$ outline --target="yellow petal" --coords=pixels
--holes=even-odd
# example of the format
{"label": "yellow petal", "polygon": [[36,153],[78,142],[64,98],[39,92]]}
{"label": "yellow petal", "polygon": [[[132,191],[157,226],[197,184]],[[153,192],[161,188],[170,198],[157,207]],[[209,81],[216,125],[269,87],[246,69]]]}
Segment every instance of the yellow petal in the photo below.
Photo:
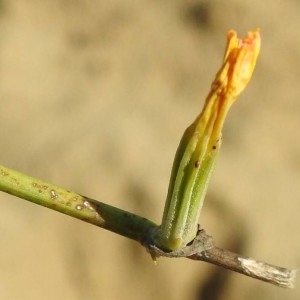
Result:
{"label": "yellow petal", "polygon": [[244,90],[252,76],[260,49],[261,41],[259,30],[255,30],[247,34],[245,38],[241,39],[237,38],[236,32],[231,30],[227,35],[227,47],[225,52],[223,65],[217,74],[215,79],[212,85],[211,90],[206,100],[204,108],[201,114],[196,120],[199,124],[198,132],[206,132],[210,137],[210,141],[209,145],[212,146],[218,138],[221,138],[221,132],[225,118],[230,107],[236,99],[239,94]]}

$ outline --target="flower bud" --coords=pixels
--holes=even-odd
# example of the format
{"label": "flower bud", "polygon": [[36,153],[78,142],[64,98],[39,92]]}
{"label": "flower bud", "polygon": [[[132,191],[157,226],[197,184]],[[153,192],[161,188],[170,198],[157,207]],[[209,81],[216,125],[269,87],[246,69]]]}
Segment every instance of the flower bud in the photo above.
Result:
{"label": "flower bud", "polygon": [[167,197],[162,222],[155,243],[160,247],[166,250],[175,250],[185,246],[195,238],[198,228],[198,220],[211,175],[221,144],[221,132],[225,118],[229,109],[238,96],[246,87],[252,75],[260,49],[260,35],[258,29],[248,33],[244,39],[238,39],[235,31],[229,31],[227,37],[227,46],[224,57],[223,63],[212,84],[210,93],[208,95],[201,113],[191,125],[185,131],[177,150],[173,165]]}

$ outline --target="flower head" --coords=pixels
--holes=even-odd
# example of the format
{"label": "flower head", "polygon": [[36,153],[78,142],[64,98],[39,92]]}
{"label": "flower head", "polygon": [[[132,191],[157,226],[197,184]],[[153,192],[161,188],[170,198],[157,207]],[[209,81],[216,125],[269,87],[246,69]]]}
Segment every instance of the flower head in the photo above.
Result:
{"label": "flower head", "polygon": [[221,132],[225,118],[229,109],[239,95],[246,87],[252,75],[260,49],[260,35],[258,29],[248,33],[244,39],[238,39],[235,31],[229,31],[227,37],[227,45],[222,66],[217,74],[207,98],[203,109],[201,113],[196,119],[186,130],[182,138],[176,153],[171,176],[167,199],[164,212],[162,223],[157,242],[161,247],[170,250],[174,250],[183,247],[193,240],[196,234],[198,221],[209,181],[221,144]]}

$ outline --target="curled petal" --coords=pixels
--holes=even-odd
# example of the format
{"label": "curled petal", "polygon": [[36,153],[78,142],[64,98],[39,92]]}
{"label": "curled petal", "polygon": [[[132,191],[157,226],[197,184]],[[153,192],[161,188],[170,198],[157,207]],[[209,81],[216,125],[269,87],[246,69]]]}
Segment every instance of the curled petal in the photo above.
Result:
{"label": "curled petal", "polygon": [[245,38],[239,39],[235,31],[229,31],[227,35],[227,46],[224,57],[223,65],[217,74],[212,86],[211,90],[206,100],[205,106],[201,114],[198,119],[207,118],[205,115],[211,115],[215,114],[215,118],[210,124],[206,122],[206,126],[213,127],[211,138],[211,144],[220,136],[224,121],[225,118],[229,109],[241,92],[245,89],[251,78],[254,70],[260,49],[261,41],[259,30],[257,29],[251,32],[248,32]]}
{"label": "curled petal", "polygon": [[252,75],[257,59],[260,50],[260,46],[261,42],[259,31],[255,30],[256,31],[249,32],[244,39],[238,39],[236,33],[233,31],[229,31],[227,38],[228,38],[228,44],[225,56],[225,60],[224,63],[228,63],[231,68],[228,68],[231,70],[228,75],[229,88],[233,89],[234,93],[232,96],[235,98],[242,92],[247,85]]}

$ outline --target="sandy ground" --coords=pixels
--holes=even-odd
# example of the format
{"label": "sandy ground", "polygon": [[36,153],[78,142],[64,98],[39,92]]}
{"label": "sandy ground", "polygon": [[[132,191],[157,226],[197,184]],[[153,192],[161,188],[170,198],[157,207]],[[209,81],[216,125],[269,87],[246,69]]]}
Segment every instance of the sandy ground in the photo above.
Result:
{"label": "sandy ground", "polygon": [[[1,105],[0,116],[1,164],[144,216],[157,222],[161,219],[173,157],[182,133],[200,110],[223,54],[227,29],[234,28],[242,35],[252,28],[260,27],[263,39],[262,50],[252,83],[232,110],[225,126],[223,146],[200,220],[201,225],[214,237],[219,245],[274,264],[295,268],[300,267],[300,204],[299,200],[300,142],[298,130],[300,126],[300,35],[300,1],[255,1],[251,0],[221,1],[138,1],[30,0],[24,1],[0,0],[0,87]],[[158,266],[154,266],[148,254],[135,242],[1,192],[0,245],[0,299],[111,299],[208,299],[212,300],[239,299],[282,299],[289,300],[300,299],[300,280],[294,290],[285,290],[203,263],[184,260],[159,259]]]}

